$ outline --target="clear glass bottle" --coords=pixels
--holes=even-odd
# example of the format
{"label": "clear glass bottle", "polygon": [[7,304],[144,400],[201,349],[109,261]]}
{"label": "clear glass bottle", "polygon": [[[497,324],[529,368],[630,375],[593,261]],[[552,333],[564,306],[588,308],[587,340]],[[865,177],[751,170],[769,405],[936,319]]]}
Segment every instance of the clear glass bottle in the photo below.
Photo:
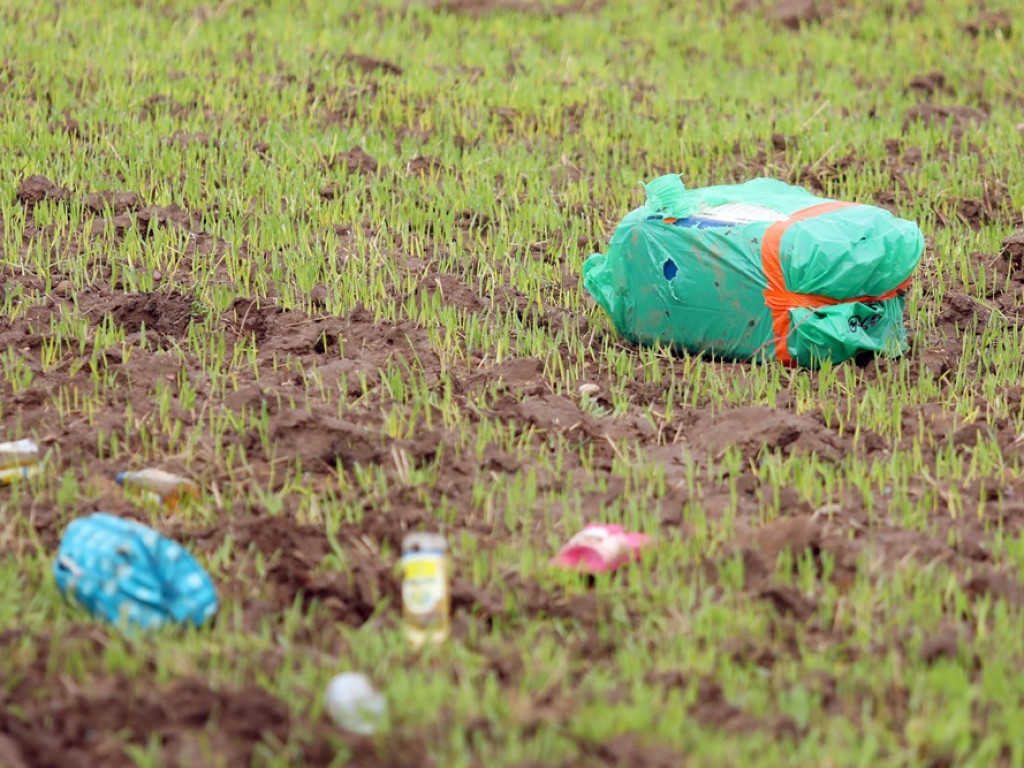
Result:
{"label": "clear glass bottle", "polygon": [[0,483],[9,483],[38,474],[41,468],[42,452],[39,446],[31,437],[17,441],[0,443]]}
{"label": "clear glass bottle", "polygon": [[450,630],[450,559],[446,540],[441,534],[416,532],[409,534],[404,538],[402,546],[402,582],[403,624],[407,638],[414,648],[419,648],[428,642],[439,643],[446,639]]}
{"label": "clear glass bottle", "polygon": [[172,512],[177,509],[182,499],[199,500],[199,490],[196,484],[186,478],[157,469],[147,468],[140,471],[119,473],[114,480],[127,491],[146,500],[156,502]]}

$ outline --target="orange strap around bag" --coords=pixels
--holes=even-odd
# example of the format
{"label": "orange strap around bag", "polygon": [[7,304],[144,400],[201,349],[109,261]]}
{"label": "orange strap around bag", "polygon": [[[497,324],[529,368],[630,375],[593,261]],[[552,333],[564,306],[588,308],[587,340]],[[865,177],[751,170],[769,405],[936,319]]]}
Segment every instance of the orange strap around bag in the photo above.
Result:
{"label": "orange strap around bag", "polygon": [[829,202],[800,210],[784,220],[773,223],[766,231],[761,242],[762,267],[769,287],[764,291],[765,301],[772,314],[776,359],[787,365],[793,365],[794,361],[788,351],[788,337],[791,332],[789,310],[801,308],[811,309],[845,303],[882,301],[896,296],[911,283],[910,277],[894,289],[873,297],[866,296],[846,299],[838,299],[812,294],[797,293],[787,290],[782,268],[780,248],[783,235],[794,223],[858,204],[842,202]]}

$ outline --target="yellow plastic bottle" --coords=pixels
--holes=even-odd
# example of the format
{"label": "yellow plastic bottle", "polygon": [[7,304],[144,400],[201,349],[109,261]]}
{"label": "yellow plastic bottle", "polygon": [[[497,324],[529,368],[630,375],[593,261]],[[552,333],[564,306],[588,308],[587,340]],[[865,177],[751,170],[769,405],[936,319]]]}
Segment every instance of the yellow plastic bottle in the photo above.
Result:
{"label": "yellow plastic bottle", "polygon": [[196,484],[186,478],[153,468],[147,468],[139,471],[119,473],[114,480],[129,493],[135,494],[144,499],[158,503],[169,511],[176,511],[182,499],[199,500],[199,490]]}
{"label": "yellow plastic bottle", "polygon": [[41,467],[42,453],[39,445],[33,439],[27,438],[17,441],[0,443],[0,483],[6,484],[38,474]]}
{"label": "yellow plastic bottle", "polygon": [[409,533],[403,541],[402,564],[402,586],[403,624],[408,641],[413,648],[419,648],[427,643],[440,643],[448,636],[450,629],[450,562],[446,539],[437,533]]}

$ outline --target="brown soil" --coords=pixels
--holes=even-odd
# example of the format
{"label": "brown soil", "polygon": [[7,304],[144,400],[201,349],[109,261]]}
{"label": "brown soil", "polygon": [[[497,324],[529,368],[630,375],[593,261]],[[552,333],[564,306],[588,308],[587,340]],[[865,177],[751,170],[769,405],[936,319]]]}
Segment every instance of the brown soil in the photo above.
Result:
{"label": "brown soil", "polygon": [[34,175],[26,178],[19,185],[16,191],[16,200],[28,209],[32,209],[39,203],[44,201],[51,202],[67,202],[70,198],[70,193],[67,189],[60,187],[41,175]]}
{"label": "brown soil", "polygon": [[438,11],[478,16],[496,12],[507,11],[559,17],[581,12],[592,12],[601,8],[606,0],[576,0],[572,2],[544,2],[540,0],[441,0],[432,6]]}
{"label": "brown soil", "polygon": [[946,76],[940,71],[934,70],[925,74],[919,75],[912,78],[909,83],[909,89],[919,92],[929,97],[933,96],[946,90]]}
{"label": "brown soil", "polygon": [[330,159],[327,166],[331,170],[344,169],[350,174],[372,175],[377,173],[378,167],[377,160],[359,147],[355,147],[346,152],[337,154]]}
{"label": "brown soil", "polygon": [[352,53],[347,53],[342,56],[342,61],[366,73],[382,72],[387,74],[398,75],[402,74],[404,70],[399,66],[392,62]]}
{"label": "brown soil", "polygon": [[[1004,239],[1002,243],[1002,249],[1000,255],[1009,265],[1013,270],[1024,270],[1024,230],[1015,233]],[[1024,277],[1018,273],[1013,276],[1019,283]]]}
{"label": "brown soil", "polygon": [[769,20],[778,23],[787,28],[795,30],[804,25],[820,22],[829,11],[822,0],[779,0],[768,11],[766,15]]}
{"label": "brown soil", "polygon": [[[255,747],[262,742],[268,745],[287,744],[294,727],[288,705],[257,685],[233,690],[213,689],[198,679],[185,679],[157,688],[139,686],[130,680],[111,678],[85,689],[65,681],[54,690],[16,695],[23,711],[17,717],[0,708],[0,763],[8,768],[74,768],[98,765],[128,768],[136,764],[121,748],[122,739],[141,745],[156,739],[163,749],[165,765],[183,768],[206,765],[213,754],[221,766],[251,766]],[[421,745],[405,745],[403,757],[382,761],[369,742],[354,737],[348,745],[351,764],[365,766],[404,765],[429,765]],[[329,726],[321,725],[311,740],[306,732],[300,759],[304,765],[328,765],[336,756]]]}
{"label": "brown soil", "polygon": [[969,131],[974,130],[986,119],[985,114],[978,110],[967,106],[936,104],[926,102],[911,108],[906,113],[904,125],[904,132],[913,122],[920,122],[926,125],[944,127],[955,138],[959,138]]}
{"label": "brown soil", "polygon": [[965,24],[963,28],[966,33],[972,37],[978,37],[984,35],[998,35],[1008,39],[1012,35],[1014,17],[1007,11],[985,11]]}

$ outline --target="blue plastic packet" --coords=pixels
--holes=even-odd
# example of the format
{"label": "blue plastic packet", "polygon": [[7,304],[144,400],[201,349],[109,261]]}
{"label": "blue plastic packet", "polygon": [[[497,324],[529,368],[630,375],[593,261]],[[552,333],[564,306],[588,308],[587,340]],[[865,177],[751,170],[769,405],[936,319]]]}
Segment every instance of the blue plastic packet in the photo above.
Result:
{"label": "blue plastic packet", "polygon": [[140,523],[103,513],[97,513],[68,524],[53,567],[58,589],[67,597],[71,597],[92,614],[117,625],[127,625],[146,630],[155,629],[168,624],[189,624],[200,626],[216,613],[218,606],[216,590],[208,574],[182,546]]}

